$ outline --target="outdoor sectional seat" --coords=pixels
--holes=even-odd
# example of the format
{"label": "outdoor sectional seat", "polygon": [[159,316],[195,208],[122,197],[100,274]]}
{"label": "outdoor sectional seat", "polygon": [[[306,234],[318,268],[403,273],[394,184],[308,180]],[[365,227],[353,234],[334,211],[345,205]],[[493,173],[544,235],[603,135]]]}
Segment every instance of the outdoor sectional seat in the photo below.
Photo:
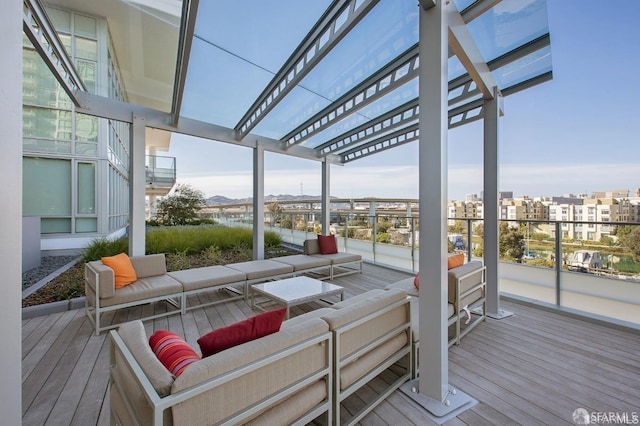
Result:
{"label": "outdoor sectional seat", "polygon": [[[111,331],[112,349],[111,386],[111,424],[151,424],[155,425],[188,424],[307,424],[322,413],[327,413],[328,424],[353,424],[360,420],[410,377],[411,342],[409,337],[411,324],[409,302],[403,290],[374,290],[326,308],[311,311],[283,322],[278,332],[225,350],[190,364],[178,378],[174,378],[151,351],[143,324],[139,321],[124,324],[116,331]],[[340,415],[340,403],[393,365],[396,372],[400,360],[406,360],[404,369],[391,384],[378,381],[372,401],[366,401],[361,411],[348,419]]]}
{"label": "outdoor sectional seat", "polygon": [[[284,263],[293,267],[293,275],[295,276],[303,274],[313,274],[315,278],[321,279],[321,280],[330,278],[331,266],[331,259],[319,256],[313,256],[301,254],[296,255],[292,255],[274,258],[272,260],[280,263]],[[326,275],[321,274],[321,272],[326,270]]]}
{"label": "outdoor sectional seat", "polygon": [[303,242],[304,255],[307,255],[329,260],[331,266],[329,279],[355,273],[362,273],[362,257],[357,254],[346,253],[342,252],[327,254],[321,254],[320,246],[317,239],[308,239]]}
{"label": "outdoor sectional seat", "polygon": [[294,268],[290,265],[274,261],[275,260],[253,260],[251,261],[228,264],[225,266],[227,267],[243,273],[246,275],[247,285],[258,283],[266,280],[287,278],[293,275]]}
{"label": "outdoor sectional seat", "polygon": [[114,271],[99,260],[85,263],[85,313],[94,326],[97,334],[104,330],[117,326],[117,324],[112,324],[105,327],[101,326],[101,314],[119,309],[134,306],[165,300],[178,309],[155,314],[147,317],[149,319],[170,315],[181,311],[183,296],[183,288],[182,284],[167,274],[164,254],[153,254],[155,255],[135,256],[130,258],[137,277],[136,281],[122,288],[116,289]]}
{"label": "outdoor sectional seat", "polygon": [[[208,306],[241,298],[245,298],[247,294],[246,274],[231,268],[220,265],[203,267],[170,272],[167,274],[182,284],[183,290],[182,313],[184,314],[188,310],[200,307]],[[232,296],[198,304],[189,304],[188,296],[204,292],[221,289],[222,287],[232,293]],[[240,286],[240,290],[236,289]]]}
{"label": "outdoor sectional seat", "polygon": [[[457,267],[448,270],[448,288],[447,313],[449,333],[448,345],[460,344],[461,338],[486,319],[486,302],[485,291],[486,281],[485,268],[481,261],[474,260]],[[413,375],[417,374],[418,351],[419,345],[419,304],[417,299],[419,291],[414,284],[414,277],[410,277],[389,285],[385,289],[400,289],[406,291],[411,302],[413,355]],[[479,307],[483,308],[479,311],[471,311]]]}
{"label": "outdoor sectional seat", "polygon": [[241,424],[271,425],[290,424],[306,424],[323,413],[331,412],[332,338],[327,323],[319,319],[309,319],[288,327],[282,327],[280,331],[225,350],[192,363],[176,379],[160,362],[151,349],[142,322],[136,321],[124,324],[112,332],[110,396],[111,406],[111,424],[180,425]]}

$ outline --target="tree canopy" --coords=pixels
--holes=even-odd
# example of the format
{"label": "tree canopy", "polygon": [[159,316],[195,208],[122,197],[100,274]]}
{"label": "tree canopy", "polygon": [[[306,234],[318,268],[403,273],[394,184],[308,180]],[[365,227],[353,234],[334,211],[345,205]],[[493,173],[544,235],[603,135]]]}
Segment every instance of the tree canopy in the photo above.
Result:
{"label": "tree canopy", "polygon": [[185,225],[191,223],[197,219],[197,212],[207,204],[203,192],[186,184],[178,184],[170,194],[158,202],[156,220],[161,224],[170,226],[179,225]]}

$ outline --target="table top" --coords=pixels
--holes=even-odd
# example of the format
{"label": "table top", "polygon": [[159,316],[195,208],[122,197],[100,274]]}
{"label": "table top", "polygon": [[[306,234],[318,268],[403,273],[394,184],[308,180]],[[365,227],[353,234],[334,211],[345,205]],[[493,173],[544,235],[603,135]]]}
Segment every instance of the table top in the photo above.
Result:
{"label": "table top", "polygon": [[291,278],[252,285],[252,290],[269,296],[270,297],[281,301],[290,303],[295,301],[313,299],[327,295],[339,293],[343,292],[343,287],[319,280],[304,276],[300,276]]}

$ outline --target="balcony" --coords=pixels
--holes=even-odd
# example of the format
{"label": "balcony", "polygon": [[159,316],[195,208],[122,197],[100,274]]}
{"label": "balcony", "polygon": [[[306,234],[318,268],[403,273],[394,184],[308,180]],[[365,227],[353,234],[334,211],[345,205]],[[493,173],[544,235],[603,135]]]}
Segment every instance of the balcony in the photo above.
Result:
{"label": "balcony", "polygon": [[[573,424],[572,415],[579,408],[584,408],[593,416],[615,414],[632,420],[638,414],[640,397],[637,334],[543,310],[532,304],[502,300],[501,306],[516,315],[500,320],[487,319],[463,339],[460,345],[449,348],[449,382],[480,402],[444,424],[522,424],[529,425],[552,424]],[[106,333],[96,337],[89,322],[81,309],[22,321],[22,404],[24,425],[58,424],[109,425],[109,360],[110,344]],[[171,330],[185,337],[189,344],[197,348],[196,339],[212,329],[233,323],[255,314],[247,301],[242,300],[191,311],[187,314],[145,322],[147,333],[159,328]],[[396,391],[359,423],[363,425],[394,424],[436,425],[400,392]],[[367,263],[362,273],[338,278],[332,282],[345,287],[345,299],[407,277],[409,273]],[[115,321],[140,319],[143,310],[161,311],[167,307],[161,302],[149,306],[120,310],[111,317]],[[343,406],[347,412],[358,409],[376,388],[375,382],[344,401]],[[316,302],[292,308],[292,316],[320,307]],[[393,378],[383,375],[376,380],[386,381]]]}
{"label": "balcony", "polygon": [[145,194],[148,196],[164,196],[168,194],[176,183],[176,161],[175,157],[158,156],[152,155],[147,155],[145,160]]}

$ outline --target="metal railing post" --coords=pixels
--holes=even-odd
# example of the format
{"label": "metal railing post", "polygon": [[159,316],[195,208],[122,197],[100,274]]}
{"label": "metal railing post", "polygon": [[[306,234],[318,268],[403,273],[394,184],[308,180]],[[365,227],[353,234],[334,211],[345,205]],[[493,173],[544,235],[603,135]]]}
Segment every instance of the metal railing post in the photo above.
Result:
{"label": "metal railing post", "polygon": [[471,260],[472,252],[472,219],[468,217],[467,222],[467,260],[469,261]]}
{"label": "metal railing post", "polygon": [[374,215],[373,218],[372,240],[372,248],[373,262],[376,263],[376,253],[377,233],[377,215]]}
{"label": "metal railing post", "polygon": [[555,289],[556,295],[556,305],[560,306],[561,302],[561,288],[560,284],[561,282],[562,260],[562,241],[561,226],[561,222],[556,222],[555,225],[556,240],[555,242],[556,258],[556,262],[555,266],[556,270]]}
{"label": "metal railing post", "polygon": [[407,219],[410,220],[411,232],[411,267],[413,272],[417,271],[416,270],[415,263],[415,248],[416,250],[415,243],[415,219],[417,219],[412,216]]}

